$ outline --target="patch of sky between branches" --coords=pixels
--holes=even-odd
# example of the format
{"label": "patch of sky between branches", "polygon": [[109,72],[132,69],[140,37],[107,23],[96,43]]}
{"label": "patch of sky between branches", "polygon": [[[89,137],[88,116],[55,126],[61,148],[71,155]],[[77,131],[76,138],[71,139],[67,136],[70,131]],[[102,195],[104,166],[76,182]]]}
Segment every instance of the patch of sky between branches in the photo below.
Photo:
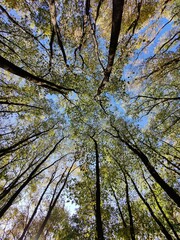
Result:
{"label": "patch of sky between branches", "polygon": [[[169,23],[167,22],[170,21],[166,18],[162,18],[159,20],[159,24],[157,28],[157,33],[162,26],[164,26],[157,34],[154,40],[147,47],[146,51],[140,51],[142,50],[144,46],[143,46],[139,49],[135,51],[135,53],[129,60],[128,64],[124,66],[122,75],[122,79],[126,81],[126,82],[133,81],[136,76],[138,76],[139,72],[139,68],[137,67],[135,63],[137,55],[139,54],[138,59],[140,59],[142,62],[147,59],[153,56],[154,56],[156,46],[160,43],[162,39],[173,27],[173,21]],[[124,107],[123,106],[123,101],[116,101],[111,95],[110,100],[110,106],[111,104],[110,110],[116,113],[117,116],[124,116],[126,111]],[[135,123],[136,125],[142,129],[146,128],[146,127],[148,123],[148,116],[146,116],[142,115]],[[136,37],[140,36],[147,31],[147,30],[151,25],[153,22],[152,20],[149,25],[145,27],[138,33]],[[135,93],[137,89],[131,89],[128,94],[132,94]],[[172,48],[171,46],[171,51],[176,51],[177,47],[175,44]],[[132,120],[131,116],[128,116],[129,120]],[[149,37],[150,42],[152,38]],[[166,26],[163,25],[167,24]]]}
{"label": "patch of sky between branches", "polygon": [[[156,47],[161,41],[162,37],[170,31],[173,27],[173,21],[168,23],[169,20],[166,18],[161,18],[159,21],[159,29],[157,26],[157,32],[163,26],[164,26],[159,32],[156,36],[154,40],[151,42],[151,39],[154,37],[149,36],[149,40],[151,43],[147,46],[146,51],[142,50],[145,47],[143,46],[139,49],[135,50],[135,54],[129,59],[129,63],[124,67],[122,76],[125,81],[128,81],[133,80],[134,77],[138,75],[138,72],[139,70],[135,63],[135,62],[137,59],[137,54],[139,60],[143,61],[153,56],[154,56]],[[149,27],[150,29],[150,27],[153,22],[153,20],[147,25],[149,26],[146,26],[137,34],[136,35],[137,38],[146,32]],[[177,47],[176,45],[172,47],[171,46],[171,51],[176,51]],[[168,24],[165,26],[163,25]]]}
{"label": "patch of sky between branches", "polygon": [[123,100],[119,100],[117,101],[114,96],[110,94],[106,94],[106,96],[109,100],[109,106],[108,110],[112,112],[117,118],[121,118],[121,117],[127,120],[128,121],[133,121],[135,125],[142,129],[145,129],[147,127],[148,121],[148,116],[141,116],[138,120],[134,120],[130,115],[127,116],[125,107],[124,106]]}
{"label": "patch of sky between branches", "polygon": [[109,106],[108,110],[114,113],[116,117],[119,117],[124,116],[125,112],[125,110],[122,106],[122,100],[117,101],[114,96],[108,93],[106,93],[106,96],[109,100]]}
{"label": "patch of sky between branches", "polygon": [[148,118],[147,116],[143,116],[139,119],[136,121],[134,121],[134,120],[129,114],[127,117],[126,110],[123,105],[123,101],[122,100],[116,101],[114,97],[112,95],[108,94],[107,95],[108,99],[109,97],[110,107],[108,108],[117,118],[121,118],[121,117],[127,120],[128,121],[133,121],[136,126],[137,126],[142,129],[146,128],[146,127],[148,123]]}
{"label": "patch of sky between branches", "polygon": [[[57,111],[57,110],[56,106],[60,105],[58,104],[60,100],[59,98],[60,97],[55,94],[53,94],[47,93],[49,94],[45,94],[47,95],[45,96],[47,100],[48,100],[52,103],[51,106],[52,108],[54,106],[56,109],[56,113]],[[58,112],[61,114],[65,112],[65,107],[61,106],[58,107]]]}

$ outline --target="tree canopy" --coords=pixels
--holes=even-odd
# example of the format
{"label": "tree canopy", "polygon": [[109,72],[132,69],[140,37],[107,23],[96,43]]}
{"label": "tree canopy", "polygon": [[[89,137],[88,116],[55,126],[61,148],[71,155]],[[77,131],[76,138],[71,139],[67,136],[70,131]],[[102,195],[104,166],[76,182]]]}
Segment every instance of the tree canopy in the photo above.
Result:
{"label": "tree canopy", "polygon": [[1,219],[0,230],[0,240],[36,240],[40,239],[65,240],[106,240],[167,239],[171,240],[180,238],[180,197],[179,193],[180,157],[179,125],[180,115],[179,105],[180,33],[180,4],[178,0],[133,0],[129,1],[119,0],[18,0],[1,0],[0,11],[0,151],[0,215]]}

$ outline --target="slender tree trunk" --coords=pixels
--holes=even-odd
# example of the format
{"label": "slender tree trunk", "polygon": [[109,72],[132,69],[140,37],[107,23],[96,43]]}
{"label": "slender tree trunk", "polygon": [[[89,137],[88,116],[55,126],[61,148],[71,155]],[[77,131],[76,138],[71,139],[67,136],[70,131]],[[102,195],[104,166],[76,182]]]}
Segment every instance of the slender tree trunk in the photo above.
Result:
{"label": "slender tree trunk", "polygon": [[44,159],[38,164],[30,174],[26,180],[16,191],[10,198],[7,202],[7,203],[4,204],[0,210],[0,219],[4,214],[9,208],[12,204],[21,191],[27,186],[29,182],[33,179],[34,175],[40,167],[49,157],[56,149],[59,144],[64,138],[64,137],[59,141],[58,142],[54,147]]}
{"label": "slender tree trunk", "polygon": [[[51,22],[53,29],[52,35],[54,35],[54,33],[55,33],[57,37],[58,43],[59,46],[61,51],[62,51],[64,61],[67,67],[68,67],[66,54],[65,51],[63,44],[61,35],[60,28],[58,25],[56,18],[57,17],[56,10],[55,0],[49,0],[49,7],[51,19]],[[54,36],[52,39],[53,42],[54,38]],[[52,47],[52,43],[53,43],[52,41],[51,45]],[[51,52],[52,54],[52,50],[51,48]]]}
{"label": "slender tree trunk", "polygon": [[145,154],[141,151],[136,149],[130,145],[130,144],[126,142],[126,144],[135,154],[139,156],[139,157],[142,161],[148,170],[149,172],[155,180],[164,190],[172,200],[176,203],[179,208],[180,206],[180,198],[179,196],[174,189],[167,184],[161,177],[155,169],[151,164],[149,160]]}
{"label": "slender tree trunk", "polygon": [[90,5],[90,0],[86,0],[86,15],[88,16],[89,15]]}
{"label": "slender tree trunk", "polygon": [[170,240],[174,240],[173,239],[164,226],[161,221],[157,218],[149,204],[143,196],[142,196],[135,183],[129,174],[128,174],[130,178],[137,193],[148,209],[151,215],[155,221],[159,226],[163,234],[165,235],[166,239]]}
{"label": "slender tree trunk", "polygon": [[147,169],[154,179],[168,195],[177,205],[179,208],[180,206],[180,197],[173,188],[168,185],[161,177],[159,174],[151,164],[147,156],[138,148],[134,146],[133,146],[131,142],[126,140],[121,137],[119,131],[116,127],[112,126],[116,131],[118,135],[119,140],[125,144],[133,153],[139,157]]}
{"label": "slender tree trunk", "polygon": [[96,227],[98,240],[104,240],[103,228],[102,224],[101,211],[101,201],[100,184],[100,175],[99,162],[99,158],[98,145],[96,140],[92,137],[91,137],[94,142],[95,146],[96,160]]}
{"label": "slender tree trunk", "polygon": [[51,199],[51,203],[50,204],[49,209],[45,218],[37,234],[34,239],[34,240],[38,240],[44,229],[48,221],[55,206],[60,196],[60,195],[64,188],[67,182],[69,176],[71,172],[73,166],[76,160],[72,163],[72,164],[70,168],[69,169],[63,184],[58,193],[56,196],[55,198],[55,196],[58,185],[62,182],[66,171],[66,168],[62,175],[60,179],[57,183],[52,197]]}
{"label": "slender tree trunk", "polygon": [[19,240],[23,240],[23,239],[25,236],[28,230],[30,225],[34,218],[40,205],[43,198],[48,188],[52,182],[53,180],[54,174],[52,174],[52,176],[46,187],[43,192],[33,212],[26,226],[25,227],[23,232],[20,238],[19,239]]}
{"label": "slender tree trunk", "polygon": [[177,240],[179,240],[179,237],[173,226],[166,215],[161,206],[153,190],[148,182],[145,177],[143,173],[143,177],[145,181],[150,189],[154,197],[156,203],[163,216],[173,232]]}
{"label": "slender tree trunk", "polygon": [[114,190],[112,186],[111,185],[110,183],[110,187],[111,189],[116,202],[116,204],[118,208],[119,213],[123,223],[124,228],[127,228],[127,225],[123,216],[123,214],[120,207],[119,202],[116,195]]}
{"label": "slender tree trunk", "polygon": [[1,157],[7,154],[8,153],[14,152],[15,151],[23,147],[24,146],[28,145],[30,143],[29,141],[33,142],[33,141],[37,140],[39,136],[43,135],[48,132],[55,127],[53,125],[53,127],[46,130],[38,133],[32,134],[24,138],[23,138],[18,142],[8,147],[1,149],[0,150],[0,157]]}
{"label": "slender tree trunk", "polygon": [[2,200],[5,196],[9,194],[10,191],[18,185],[18,182],[21,177],[27,172],[31,170],[30,168],[34,165],[33,164],[29,166],[18,176],[6,187],[4,189],[0,194],[0,200]]}
{"label": "slender tree trunk", "polygon": [[99,2],[97,8],[96,14],[95,21],[96,22],[99,16],[100,9],[102,4],[104,0],[99,0]]}
{"label": "slender tree trunk", "polygon": [[47,223],[47,222],[49,219],[51,215],[52,209],[53,211],[52,207],[50,207],[46,216],[43,222],[43,223],[40,228],[35,238],[34,239],[34,240],[38,240],[44,229]]}
{"label": "slender tree trunk", "polygon": [[125,181],[126,187],[126,200],[128,208],[129,217],[130,223],[130,231],[131,239],[134,240],[135,240],[135,233],[134,228],[133,217],[131,209],[130,201],[129,196],[129,188],[127,178],[125,173],[123,173]]}

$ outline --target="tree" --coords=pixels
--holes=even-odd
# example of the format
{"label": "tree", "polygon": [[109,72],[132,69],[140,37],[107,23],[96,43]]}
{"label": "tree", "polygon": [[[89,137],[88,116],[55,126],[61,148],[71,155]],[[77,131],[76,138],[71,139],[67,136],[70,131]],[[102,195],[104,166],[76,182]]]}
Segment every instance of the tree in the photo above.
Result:
{"label": "tree", "polygon": [[[64,1],[54,0],[28,1],[2,0],[0,7],[1,16],[0,21],[0,124],[0,211],[1,223],[0,234],[2,239],[67,239],[96,239],[100,240],[131,239],[179,239],[180,229],[178,220],[180,203],[179,188],[179,161],[180,157],[179,140],[179,67],[180,53],[179,42],[180,37],[179,26],[179,4],[177,0],[167,1],[142,0],[138,1],[82,0]],[[76,210],[69,213],[66,207],[70,205],[70,212],[75,203]]]}

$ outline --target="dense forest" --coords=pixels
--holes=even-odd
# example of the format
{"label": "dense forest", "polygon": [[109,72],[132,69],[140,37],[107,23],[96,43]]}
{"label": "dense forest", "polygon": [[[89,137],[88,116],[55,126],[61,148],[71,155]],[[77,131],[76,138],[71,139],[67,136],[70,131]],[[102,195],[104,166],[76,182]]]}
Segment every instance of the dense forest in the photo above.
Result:
{"label": "dense forest", "polygon": [[179,75],[180,63],[180,4],[179,0],[8,0],[1,0],[0,11],[0,176],[0,240],[7,240],[160,240],[180,240],[180,178],[180,142],[179,138],[180,120],[179,99],[180,79]]}

